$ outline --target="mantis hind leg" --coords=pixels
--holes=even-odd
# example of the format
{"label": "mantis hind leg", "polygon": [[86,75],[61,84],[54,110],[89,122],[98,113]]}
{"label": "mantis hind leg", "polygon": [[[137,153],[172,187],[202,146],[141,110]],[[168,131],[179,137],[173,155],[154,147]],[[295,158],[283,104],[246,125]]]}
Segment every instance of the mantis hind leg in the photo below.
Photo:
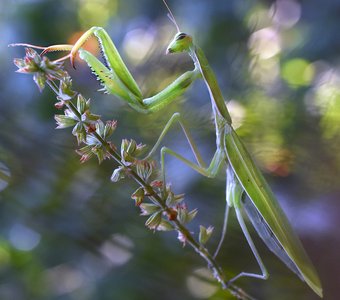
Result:
{"label": "mantis hind leg", "polygon": [[266,279],[267,279],[269,275],[267,270],[258,252],[250,235],[247,228],[239,208],[235,208],[237,218],[244,235],[252,251],[261,270],[262,274],[253,273],[247,272],[242,272],[230,280],[229,279],[229,283],[231,283],[235,281],[241,277],[251,277],[265,280]]}
{"label": "mantis hind leg", "polygon": [[263,262],[257,250],[248,230],[243,218],[241,210],[243,201],[242,201],[246,195],[243,188],[240,184],[231,166],[232,165],[228,165],[227,172],[227,192],[226,190],[227,198],[227,205],[235,208],[236,215],[238,222],[247,241],[252,251],[261,270],[262,274],[253,273],[247,272],[241,272],[236,276],[229,280],[229,284],[235,281],[241,277],[250,277],[262,279],[267,279],[269,275]]}
{"label": "mantis hind leg", "polygon": [[189,132],[181,119],[182,119],[180,113],[176,112],[178,113],[174,113],[165,126],[157,141],[153,147],[145,158],[146,159],[152,156],[157,150],[165,136],[172,126],[176,123],[180,125],[183,132],[187,140],[194,155],[198,165],[203,168],[204,164],[204,163],[200,153],[199,153],[198,149]]}

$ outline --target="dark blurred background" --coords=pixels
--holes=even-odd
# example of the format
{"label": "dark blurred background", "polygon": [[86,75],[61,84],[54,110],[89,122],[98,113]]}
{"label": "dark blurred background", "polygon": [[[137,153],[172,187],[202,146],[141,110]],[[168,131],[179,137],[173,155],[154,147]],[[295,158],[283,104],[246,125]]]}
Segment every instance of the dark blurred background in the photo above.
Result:
{"label": "dark blurred background", "polygon": [[[94,25],[105,27],[146,96],[151,95],[168,84],[183,71],[193,67],[187,55],[164,56],[166,47],[176,31],[161,0],[1,0],[0,5],[0,167],[3,174],[0,178],[0,299],[56,299],[60,300],[107,299],[141,300],[148,299],[233,299],[227,293],[192,276],[206,265],[188,246],[183,248],[173,233],[153,233],[144,227],[145,218],[140,216],[130,197],[137,185],[128,180],[113,184],[109,181],[114,165],[107,160],[100,167],[94,159],[82,165],[74,150],[78,147],[69,130],[55,130],[53,94],[47,89],[40,94],[30,76],[15,73],[13,58],[25,56],[23,48],[8,48],[7,44],[17,42],[45,45],[74,42],[79,34]],[[205,52],[216,75],[241,136],[264,173],[306,248],[320,275],[326,299],[339,299],[340,267],[339,250],[340,198],[340,2],[336,0],[285,1],[217,0],[168,0],[182,30],[192,35]],[[215,144],[209,96],[202,82],[198,82],[186,95],[166,109],[152,115],[141,115],[114,97],[97,93],[98,84],[86,66],[77,60],[77,71],[67,67],[74,80],[75,88],[91,99],[95,111],[107,119],[117,119],[119,123],[114,140],[119,146],[121,138],[132,138],[150,145],[155,142],[163,126],[174,112],[181,111],[206,160],[213,155]],[[168,177],[177,193],[186,193],[186,201],[190,208],[199,208],[199,213],[191,228],[196,235],[199,224],[215,226],[216,231],[209,245],[214,250],[223,220],[225,200],[225,176],[223,170],[216,179],[205,179],[172,158],[167,158]],[[244,278],[237,283],[259,299],[319,299],[316,295],[273,255],[252,230],[253,237],[271,275],[267,281]],[[230,277],[241,271],[260,271],[232,213],[227,238],[218,260]],[[192,158],[182,134],[177,127],[166,137],[166,145]],[[95,40],[89,40],[89,46],[97,50]]]}

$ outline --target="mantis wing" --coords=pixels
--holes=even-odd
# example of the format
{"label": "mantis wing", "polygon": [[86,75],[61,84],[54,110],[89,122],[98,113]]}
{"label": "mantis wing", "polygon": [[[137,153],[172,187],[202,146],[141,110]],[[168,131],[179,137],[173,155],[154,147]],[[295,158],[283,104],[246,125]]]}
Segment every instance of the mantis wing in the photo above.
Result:
{"label": "mantis wing", "polygon": [[[254,219],[260,217],[264,220],[267,227],[267,232],[272,232],[276,239],[274,243],[279,243],[275,248],[282,248],[292,262],[288,262],[286,255],[280,255],[280,252],[273,250],[273,246],[265,238],[264,240],[268,247],[295,272],[298,272],[299,277],[303,279],[321,298],[322,296],[322,290],[320,281],[317,274],[300,241],[290,224],[288,220],[263,176],[259,170],[255,165],[244,145],[232,127],[229,127],[225,140],[226,154],[235,174],[251,201],[245,207],[249,217]],[[259,233],[262,238],[264,234],[260,227],[254,227]],[[251,206],[254,206],[252,210]]]}

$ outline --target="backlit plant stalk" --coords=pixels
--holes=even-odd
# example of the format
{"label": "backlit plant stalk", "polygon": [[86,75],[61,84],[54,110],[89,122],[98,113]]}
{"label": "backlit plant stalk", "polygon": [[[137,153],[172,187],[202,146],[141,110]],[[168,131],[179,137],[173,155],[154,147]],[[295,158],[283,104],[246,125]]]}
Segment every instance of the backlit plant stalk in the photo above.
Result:
{"label": "backlit plant stalk", "polygon": [[[229,284],[220,266],[204,245],[209,239],[213,231],[213,227],[200,226],[199,240],[196,240],[186,226],[197,215],[197,210],[189,211],[187,207],[183,202],[184,194],[176,195],[172,192],[170,185],[164,186],[162,181],[157,178],[157,171],[155,162],[149,159],[145,160],[137,158],[144,150],[145,145],[138,144],[133,140],[122,139],[120,153],[110,139],[117,126],[117,121],[113,120],[104,123],[97,114],[90,113],[90,101],[85,99],[81,94],[72,90],[72,80],[60,62],[49,61],[47,57],[41,57],[37,52],[30,48],[26,48],[26,55],[24,59],[15,59],[14,63],[18,68],[17,72],[31,74],[41,92],[47,84],[57,96],[56,108],[65,110],[63,114],[56,115],[57,129],[73,127],[72,133],[77,139],[78,145],[83,144],[86,145],[75,151],[81,156],[80,161],[85,162],[95,155],[100,163],[106,159],[113,159],[118,165],[111,177],[111,181],[116,182],[126,177],[133,179],[139,186],[131,197],[140,209],[142,216],[149,216],[145,224],[149,229],[161,231],[175,230],[178,234],[178,240],[184,244],[189,244],[207,263],[217,281],[226,289],[239,299],[254,299],[234,284]],[[146,197],[151,202],[145,202]]]}

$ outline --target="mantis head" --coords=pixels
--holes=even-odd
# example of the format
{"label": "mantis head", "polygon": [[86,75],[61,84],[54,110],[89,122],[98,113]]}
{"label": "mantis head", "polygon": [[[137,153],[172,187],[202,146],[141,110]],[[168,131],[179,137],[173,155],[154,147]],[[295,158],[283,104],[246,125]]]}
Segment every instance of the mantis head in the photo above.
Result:
{"label": "mantis head", "polygon": [[185,33],[181,32],[173,14],[172,13],[168,5],[165,0],[162,1],[165,5],[168,11],[168,16],[171,21],[175,26],[177,30],[177,33],[167,48],[166,53],[166,54],[173,53],[184,52],[188,52],[192,46],[193,45],[192,38],[191,36]]}
{"label": "mantis head", "polygon": [[187,34],[182,32],[178,32],[170,43],[168,47],[167,46],[166,54],[172,53],[183,52],[188,52],[192,46],[193,45],[193,41],[191,36]]}

